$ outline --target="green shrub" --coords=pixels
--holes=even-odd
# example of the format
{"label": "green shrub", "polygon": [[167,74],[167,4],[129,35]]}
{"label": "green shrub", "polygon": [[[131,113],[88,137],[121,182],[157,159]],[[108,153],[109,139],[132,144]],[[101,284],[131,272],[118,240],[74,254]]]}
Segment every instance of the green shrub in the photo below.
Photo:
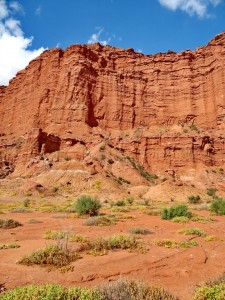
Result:
{"label": "green shrub", "polygon": [[213,200],[211,204],[211,212],[212,212],[218,215],[225,215],[225,199],[221,198],[216,198],[218,199]]}
{"label": "green shrub", "polygon": [[101,290],[102,292],[102,300],[175,300],[178,298],[176,298],[162,288],[160,287],[149,286],[143,283],[121,278],[115,282],[109,283],[104,285]]}
{"label": "green shrub", "polygon": [[6,219],[4,220],[0,219],[0,228],[8,229],[13,228],[15,228],[19,226],[22,226],[22,224],[17,221],[13,219]]}
{"label": "green shrub", "polygon": [[55,245],[52,244],[48,245],[43,249],[35,251],[29,256],[26,256],[18,262],[21,264],[26,265],[31,265],[38,264],[36,265],[46,266],[50,265],[53,266],[62,267],[68,265],[79,258],[79,255],[74,251],[70,250],[67,246],[67,244],[61,244]]}
{"label": "green shrub", "polygon": [[11,300],[15,299],[20,300],[103,300],[100,291],[96,289],[89,289],[77,287],[73,288],[68,288],[58,285],[48,284],[43,285],[31,285],[22,287],[18,287],[12,290],[7,292],[1,296],[1,300]]}
{"label": "green shrub", "polygon": [[91,226],[108,226],[116,224],[115,220],[111,217],[103,216],[94,216],[96,217],[91,217],[87,219],[84,223],[84,225]]}
{"label": "green shrub", "polygon": [[208,188],[207,191],[207,195],[210,196],[215,197],[217,190],[216,188]]}
{"label": "green shrub", "polygon": [[218,278],[212,281],[210,281],[203,285],[198,287],[194,296],[192,300],[224,300],[225,298],[225,275],[223,275]]}
{"label": "green shrub", "polygon": [[189,203],[194,204],[199,203],[201,199],[199,195],[194,196],[196,195],[192,195],[188,197],[188,199]]}
{"label": "green shrub", "polygon": [[192,131],[196,131],[199,132],[199,131],[196,125],[194,124],[193,123],[190,127],[190,128]]}
{"label": "green shrub", "polygon": [[128,231],[132,234],[139,234],[144,235],[151,234],[154,232],[150,230],[145,228],[137,227],[135,227],[129,230],[131,231]]}
{"label": "green shrub", "polygon": [[84,215],[89,214],[90,216],[94,216],[98,214],[99,210],[101,207],[100,201],[96,198],[94,198],[90,196],[86,195],[83,195],[78,198],[76,203],[75,206],[76,211],[81,215]]}
{"label": "green shrub", "polygon": [[59,187],[57,186],[53,186],[51,190],[54,194],[55,193],[59,190]]}
{"label": "green shrub", "polygon": [[134,198],[132,196],[128,196],[124,199],[126,200],[128,204],[132,205],[134,201]]}
{"label": "green shrub", "polygon": [[66,160],[64,161],[70,161],[71,159],[71,157],[67,156],[63,158]]}
{"label": "green shrub", "polygon": [[188,212],[188,207],[186,205],[182,205],[182,204],[180,205],[176,205],[169,208],[164,208],[161,214],[161,218],[164,219],[169,220],[174,218],[175,217],[179,217],[183,216],[189,218],[193,217],[192,216],[192,214],[189,210]]}
{"label": "green shrub", "polygon": [[29,198],[26,198],[23,202],[23,206],[27,208],[28,207],[29,207],[31,202]]}
{"label": "green shrub", "polygon": [[126,205],[124,200],[119,200],[115,202],[115,205],[118,206],[125,206]]}

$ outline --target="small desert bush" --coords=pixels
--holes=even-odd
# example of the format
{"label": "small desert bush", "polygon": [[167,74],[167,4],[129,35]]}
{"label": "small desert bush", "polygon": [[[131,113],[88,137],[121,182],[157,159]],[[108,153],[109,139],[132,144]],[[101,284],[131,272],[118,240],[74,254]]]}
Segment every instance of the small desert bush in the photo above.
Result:
{"label": "small desert bush", "polygon": [[127,196],[125,199],[128,204],[132,205],[134,201],[134,198],[131,196]]}
{"label": "small desert bush", "polygon": [[125,206],[126,204],[124,200],[119,200],[115,202],[115,205],[118,206]]}
{"label": "small desert bush", "polygon": [[121,278],[115,282],[109,283],[104,285],[101,289],[102,296],[102,300],[175,300],[178,298],[176,298],[169,293],[167,291],[160,287],[149,286],[143,283]]}
{"label": "small desert bush", "polygon": [[82,243],[87,242],[88,239],[86,239],[88,238],[80,234],[73,234],[69,236],[69,241],[72,242],[77,242]]}
{"label": "small desert bush", "polygon": [[160,216],[161,214],[161,210],[159,209],[151,209],[146,211],[145,210],[145,214],[149,215],[150,216]]}
{"label": "small desert bush", "polygon": [[128,209],[128,207],[120,206],[116,206],[112,208],[111,211],[114,212],[130,212],[131,210],[130,206]]}
{"label": "small desert bush", "polygon": [[217,279],[209,282],[201,286],[197,287],[196,293],[192,299],[193,300],[224,300],[225,298],[225,275],[222,275]]}
{"label": "small desert bush", "polygon": [[216,195],[217,189],[215,188],[208,188],[207,191],[207,195],[213,197],[217,196]]}
{"label": "small desert bush", "polygon": [[221,198],[216,198],[218,199],[213,200],[211,204],[211,212],[216,214],[219,215],[225,215],[225,199]]}
{"label": "small desert bush", "polygon": [[162,247],[169,248],[188,248],[192,246],[198,246],[197,242],[193,240],[186,242],[180,241],[182,242],[177,242],[173,240],[163,239],[161,240],[156,240],[154,241],[155,245]]}
{"label": "small desert bush", "polygon": [[190,219],[186,217],[182,216],[178,217],[175,217],[170,221],[178,223],[182,223],[182,224],[190,222]]}
{"label": "small desert bush", "polygon": [[91,216],[95,216],[98,214],[99,210],[101,207],[100,201],[96,198],[94,198],[90,196],[86,195],[83,195],[78,198],[76,203],[75,206],[76,211],[81,215],[85,215],[88,214]]}
{"label": "small desert bush", "polygon": [[19,226],[22,226],[22,224],[17,221],[13,219],[6,219],[4,220],[0,219],[0,228],[8,229],[13,228],[15,228]]}
{"label": "small desert bush", "polygon": [[25,198],[27,199],[24,199],[23,204],[23,206],[27,208],[28,207],[30,206],[31,202],[29,198]]}
{"label": "small desert bush", "polygon": [[1,296],[1,300],[10,300],[14,299],[29,300],[103,300],[100,291],[96,289],[89,289],[77,287],[72,288],[68,288],[58,285],[48,284],[43,285],[31,285],[22,287],[18,287],[12,290],[7,292]]}
{"label": "small desert bush", "polygon": [[86,243],[81,246],[80,251],[87,251],[89,254],[94,255],[104,255],[106,254],[108,250],[117,250],[115,249],[125,250],[127,249],[131,251],[137,251],[143,253],[147,252],[147,248],[145,244],[140,240],[130,235],[115,235],[109,238],[100,238],[93,241],[90,241]]}
{"label": "small desert bush", "polygon": [[113,217],[101,216],[94,216],[96,217],[91,217],[87,219],[84,223],[84,225],[91,226],[108,226],[116,224],[115,219],[111,218]]}
{"label": "small desert bush", "polygon": [[63,239],[66,243],[66,241],[75,242],[83,242],[87,241],[87,238],[82,235],[78,234],[73,234],[68,232],[60,231],[53,231],[49,230],[44,233],[44,238],[47,239],[59,241],[63,242]]}
{"label": "small desert bush", "polygon": [[199,195],[190,195],[188,198],[189,203],[194,204],[199,203],[201,199]]}
{"label": "small desert bush", "polygon": [[218,241],[223,241],[223,238],[221,238],[213,235],[211,236],[206,236],[204,240],[207,242]]}
{"label": "small desert bush", "polygon": [[161,218],[164,219],[169,220],[174,218],[175,217],[179,217],[183,216],[189,218],[193,217],[192,216],[192,214],[189,210],[188,212],[188,207],[186,205],[180,204],[181,205],[176,205],[169,208],[164,208],[161,214]]}
{"label": "small desert bush", "polygon": [[43,249],[35,251],[30,255],[25,257],[19,261],[20,264],[27,265],[34,265],[49,266],[53,266],[62,267],[68,265],[79,258],[79,256],[76,252],[71,250],[68,248],[67,244],[61,244],[55,245],[52,244],[48,245]]}
{"label": "small desert bush", "polygon": [[214,221],[212,218],[200,216],[201,215],[193,215],[191,219],[193,221],[205,224],[208,223],[210,223]]}
{"label": "small desert bush", "polygon": [[69,238],[69,234],[68,232],[60,231],[55,231],[49,230],[44,233],[44,237],[45,239],[58,240],[63,239],[67,239]]}
{"label": "small desert bush", "polygon": [[154,232],[146,228],[136,227],[133,228],[132,227],[129,231],[129,233],[134,234],[139,234],[144,235],[151,234]]}
{"label": "small desert bush", "polygon": [[206,237],[206,234],[201,230],[197,228],[190,228],[188,229],[183,229],[178,231],[178,233],[186,235],[195,235],[201,237]]}
{"label": "small desert bush", "polygon": [[14,243],[6,244],[0,244],[0,249],[13,249],[21,247],[15,242]]}

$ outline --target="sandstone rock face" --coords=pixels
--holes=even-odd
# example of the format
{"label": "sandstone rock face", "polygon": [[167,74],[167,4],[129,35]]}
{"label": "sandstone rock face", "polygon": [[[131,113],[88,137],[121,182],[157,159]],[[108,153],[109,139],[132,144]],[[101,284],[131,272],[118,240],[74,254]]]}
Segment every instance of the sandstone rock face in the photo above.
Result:
{"label": "sandstone rock face", "polygon": [[69,152],[74,159],[83,160],[93,147],[103,142],[133,158],[150,171],[161,172],[173,170],[178,171],[188,167],[193,168],[200,166],[222,166],[225,162],[224,132],[225,126],[225,33],[217,36],[204,47],[199,48],[195,51],[184,51],[180,53],[169,52],[150,55],[137,54],[131,49],[125,50],[99,44],[87,45],[73,45],[65,50],[53,49],[46,51],[12,79],[8,87],[0,86],[0,163],[14,166],[21,165],[26,166],[30,159],[40,155],[48,155],[55,152],[65,156]]}

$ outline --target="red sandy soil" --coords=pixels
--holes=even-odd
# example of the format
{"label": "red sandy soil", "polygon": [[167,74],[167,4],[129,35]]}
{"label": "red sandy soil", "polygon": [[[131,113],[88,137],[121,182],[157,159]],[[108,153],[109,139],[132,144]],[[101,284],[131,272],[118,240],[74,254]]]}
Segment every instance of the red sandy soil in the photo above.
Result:
{"label": "red sandy soil", "polygon": [[[0,229],[0,244],[16,241],[21,247],[17,249],[0,250],[0,283],[4,283],[7,289],[30,284],[55,283],[70,286],[76,285],[89,287],[98,286],[104,282],[115,280],[121,276],[143,281],[151,284],[163,286],[180,299],[185,300],[191,299],[196,285],[220,275],[225,271],[224,260],[225,260],[224,241],[215,241],[207,242],[201,237],[194,238],[200,246],[188,248],[168,249],[154,245],[153,240],[165,238],[180,241],[190,240],[194,236],[187,236],[176,233],[180,229],[197,227],[205,231],[206,235],[215,235],[224,239],[225,227],[224,217],[213,217],[215,222],[204,224],[192,221],[186,224],[180,224],[162,220],[157,216],[149,216],[140,211],[134,211],[125,214],[132,215],[135,219],[127,219],[119,221],[116,225],[102,227],[84,226],[84,219],[78,218],[53,218],[53,213],[36,212],[23,214],[7,213],[1,216],[2,219],[12,218],[21,222],[24,226],[13,229]],[[145,254],[125,251],[111,251],[107,255],[94,257],[83,253],[82,258],[72,264],[75,270],[62,274],[58,269],[51,269],[35,266],[24,266],[17,263],[24,255],[28,255],[34,250],[42,248],[51,241],[43,239],[44,232],[48,230],[61,230],[84,235],[91,239],[99,237],[107,237],[117,233],[127,233],[130,228],[139,226],[154,230],[154,234],[142,236],[149,248],[149,252]],[[27,223],[31,217],[43,223],[31,224]],[[200,215],[209,216],[209,212],[201,211]],[[72,243],[72,247],[76,247],[76,243]]]}

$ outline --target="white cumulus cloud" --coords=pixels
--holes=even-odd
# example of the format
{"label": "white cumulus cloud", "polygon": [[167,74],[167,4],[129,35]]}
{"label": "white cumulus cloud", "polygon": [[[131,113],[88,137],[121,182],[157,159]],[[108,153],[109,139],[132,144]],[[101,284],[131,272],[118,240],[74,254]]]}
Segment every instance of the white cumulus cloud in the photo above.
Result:
{"label": "white cumulus cloud", "polygon": [[178,9],[179,9],[187,13],[192,16],[196,15],[201,18],[209,16],[208,11],[208,10],[210,6],[214,6],[214,7],[218,5],[223,1],[221,0],[158,0],[162,6],[164,6],[174,11]]}
{"label": "white cumulus cloud", "polygon": [[26,67],[29,61],[33,59],[42,53],[45,49],[42,47],[36,50],[32,50],[29,48],[32,43],[33,37],[25,37],[21,27],[21,22],[14,17],[15,13],[23,12],[23,7],[16,1],[7,2],[4,0],[0,0],[0,85],[7,85],[10,79],[15,76],[18,71]]}
{"label": "white cumulus cloud", "polygon": [[92,34],[88,41],[88,44],[99,43],[103,45],[107,45],[110,41],[111,40],[110,36],[108,39],[101,39],[101,34],[103,33],[104,29],[105,28],[99,27],[96,28],[97,32],[93,34]]}

